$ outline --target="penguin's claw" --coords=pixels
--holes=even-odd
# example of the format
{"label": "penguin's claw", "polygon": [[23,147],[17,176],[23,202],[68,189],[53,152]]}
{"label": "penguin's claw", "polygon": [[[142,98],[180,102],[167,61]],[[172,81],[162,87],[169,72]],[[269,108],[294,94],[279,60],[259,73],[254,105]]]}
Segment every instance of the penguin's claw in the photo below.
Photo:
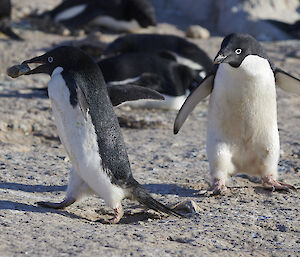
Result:
{"label": "penguin's claw", "polygon": [[210,190],[203,190],[199,192],[200,195],[207,196],[224,195],[227,189],[227,188],[223,182],[222,184],[220,180],[216,180]]}
{"label": "penguin's claw", "polygon": [[227,189],[228,188],[224,185],[216,185],[218,186],[214,186],[212,189],[212,195],[224,195]]}
{"label": "penguin's claw", "polygon": [[118,223],[123,216],[124,212],[122,207],[120,204],[118,207],[114,209],[114,214],[115,214],[113,218],[108,220],[102,220],[101,222],[104,224],[114,224]]}
{"label": "penguin's claw", "polygon": [[286,183],[280,182],[276,180],[271,176],[267,176],[262,178],[263,183],[263,187],[267,189],[272,191],[273,192],[277,190],[286,191],[290,191],[290,189],[295,190],[297,190],[294,186]]}

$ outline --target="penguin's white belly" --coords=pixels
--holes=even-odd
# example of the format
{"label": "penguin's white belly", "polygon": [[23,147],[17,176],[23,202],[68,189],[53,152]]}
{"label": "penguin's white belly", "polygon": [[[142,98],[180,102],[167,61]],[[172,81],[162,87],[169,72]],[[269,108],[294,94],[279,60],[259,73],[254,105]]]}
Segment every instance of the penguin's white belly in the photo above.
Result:
{"label": "penguin's white belly", "polygon": [[220,64],[215,79],[214,89],[210,98],[208,120],[207,141],[207,150],[208,158],[214,161],[224,154],[231,159],[230,165],[233,165],[236,172],[252,174],[262,174],[267,166],[269,170],[277,169],[277,165],[279,156],[279,137],[277,125],[277,115],[275,81],[273,73],[267,60],[256,56],[247,56],[239,68],[234,68],[227,64]]}
{"label": "penguin's white belly", "polygon": [[110,16],[100,16],[96,18],[91,22],[93,25],[106,27],[115,31],[133,31],[139,28],[141,28],[136,20],[124,21],[126,20],[118,20]]}
{"label": "penguin's white belly", "polygon": [[88,113],[86,121],[78,104],[74,108],[70,103],[70,93],[61,74],[62,68],[58,67],[54,71],[48,84],[48,91],[59,135],[62,142],[76,171],[80,176],[89,186],[97,194],[104,199],[107,204],[114,208],[117,203],[124,198],[124,193],[122,189],[112,184],[109,178],[103,169],[101,158],[98,151],[98,146],[96,133],[89,114]]}
{"label": "penguin's white belly", "polygon": [[74,6],[63,11],[56,15],[54,19],[55,22],[58,22],[73,18],[76,16],[77,16],[83,12],[86,8],[86,6],[85,4],[81,4],[81,5]]}
{"label": "penguin's white belly", "polygon": [[177,96],[171,96],[163,94],[162,95],[164,96],[165,100],[161,101],[161,100],[146,99],[142,99],[123,103],[119,106],[125,105],[123,106],[129,106],[133,108],[141,108],[152,109],[173,110],[179,110],[185,101],[187,97],[189,94],[189,90],[187,90],[185,95]]}

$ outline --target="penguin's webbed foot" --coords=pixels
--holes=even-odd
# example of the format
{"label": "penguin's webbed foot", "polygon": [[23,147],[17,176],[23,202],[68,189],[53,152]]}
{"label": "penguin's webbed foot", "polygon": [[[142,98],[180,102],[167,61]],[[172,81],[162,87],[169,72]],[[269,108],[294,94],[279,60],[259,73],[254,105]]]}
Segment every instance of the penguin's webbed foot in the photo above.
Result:
{"label": "penguin's webbed foot", "polygon": [[71,198],[69,199],[65,199],[61,202],[60,203],[46,202],[42,201],[35,203],[38,204],[40,206],[49,208],[58,209],[63,209],[69,206],[75,202],[77,200],[75,199]]}
{"label": "penguin's webbed foot", "polygon": [[286,183],[280,182],[273,178],[274,177],[270,175],[268,176],[262,177],[263,187],[267,189],[272,191],[273,193],[276,190],[289,191],[290,189],[297,190],[294,186]]}
{"label": "penguin's webbed foot", "polygon": [[209,196],[220,195],[224,195],[227,189],[227,188],[224,183],[220,180],[219,179],[215,179],[213,184],[211,188],[212,189],[207,190],[203,190],[199,193],[200,195]]}
{"label": "penguin's webbed foot", "polygon": [[107,220],[103,220],[102,223],[107,224],[114,224],[118,223],[123,216],[124,212],[121,203],[118,207],[113,209],[114,211],[114,217],[111,219]]}

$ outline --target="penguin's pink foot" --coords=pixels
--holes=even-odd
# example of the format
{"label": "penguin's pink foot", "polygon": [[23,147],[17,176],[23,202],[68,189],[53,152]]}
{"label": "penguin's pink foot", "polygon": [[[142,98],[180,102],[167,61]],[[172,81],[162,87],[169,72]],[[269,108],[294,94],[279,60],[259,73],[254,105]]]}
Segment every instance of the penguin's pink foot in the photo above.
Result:
{"label": "penguin's pink foot", "polygon": [[108,220],[105,220],[101,223],[108,224],[114,224],[118,223],[123,216],[124,212],[123,211],[122,205],[120,205],[116,208],[112,210],[114,210],[114,216],[113,218]]}
{"label": "penguin's pink foot", "polygon": [[226,187],[224,182],[223,182],[219,179],[215,179],[213,184],[210,190],[206,190],[200,191],[200,195],[210,196],[213,195],[222,195],[226,193],[227,187]]}
{"label": "penguin's pink foot", "polygon": [[268,175],[270,176],[266,176],[262,177],[263,187],[272,191],[273,193],[276,190],[280,190],[289,191],[290,189],[297,190],[294,186],[286,183],[280,182],[274,179],[272,175]]}
{"label": "penguin's pink foot", "polygon": [[224,181],[223,183],[220,179],[215,179],[213,185],[211,189],[213,195],[221,195],[225,194],[226,189],[227,191],[227,186],[226,188]]}

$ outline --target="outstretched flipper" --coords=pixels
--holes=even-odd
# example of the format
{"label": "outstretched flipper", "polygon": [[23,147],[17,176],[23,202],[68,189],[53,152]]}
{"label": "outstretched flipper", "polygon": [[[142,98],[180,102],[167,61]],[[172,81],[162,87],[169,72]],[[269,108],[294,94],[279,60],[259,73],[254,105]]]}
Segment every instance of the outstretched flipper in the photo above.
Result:
{"label": "outstretched flipper", "polygon": [[278,68],[276,68],[275,71],[275,81],[277,86],[278,86],[285,91],[299,95],[300,95],[300,81],[299,79],[284,71]]}
{"label": "outstretched flipper", "polygon": [[213,88],[214,76],[215,75],[211,75],[207,77],[202,81],[202,82],[188,97],[185,101],[178,113],[174,123],[174,134],[177,134],[185,121],[187,118],[190,112],[194,111],[193,110],[199,102],[210,94]]}
{"label": "outstretched flipper", "polygon": [[161,94],[154,90],[140,86],[135,85],[131,84],[126,84],[128,85],[108,85],[107,90],[108,88],[108,93],[113,106],[116,106],[124,102],[128,101],[132,101],[142,99],[164,100],[164,98]]}

